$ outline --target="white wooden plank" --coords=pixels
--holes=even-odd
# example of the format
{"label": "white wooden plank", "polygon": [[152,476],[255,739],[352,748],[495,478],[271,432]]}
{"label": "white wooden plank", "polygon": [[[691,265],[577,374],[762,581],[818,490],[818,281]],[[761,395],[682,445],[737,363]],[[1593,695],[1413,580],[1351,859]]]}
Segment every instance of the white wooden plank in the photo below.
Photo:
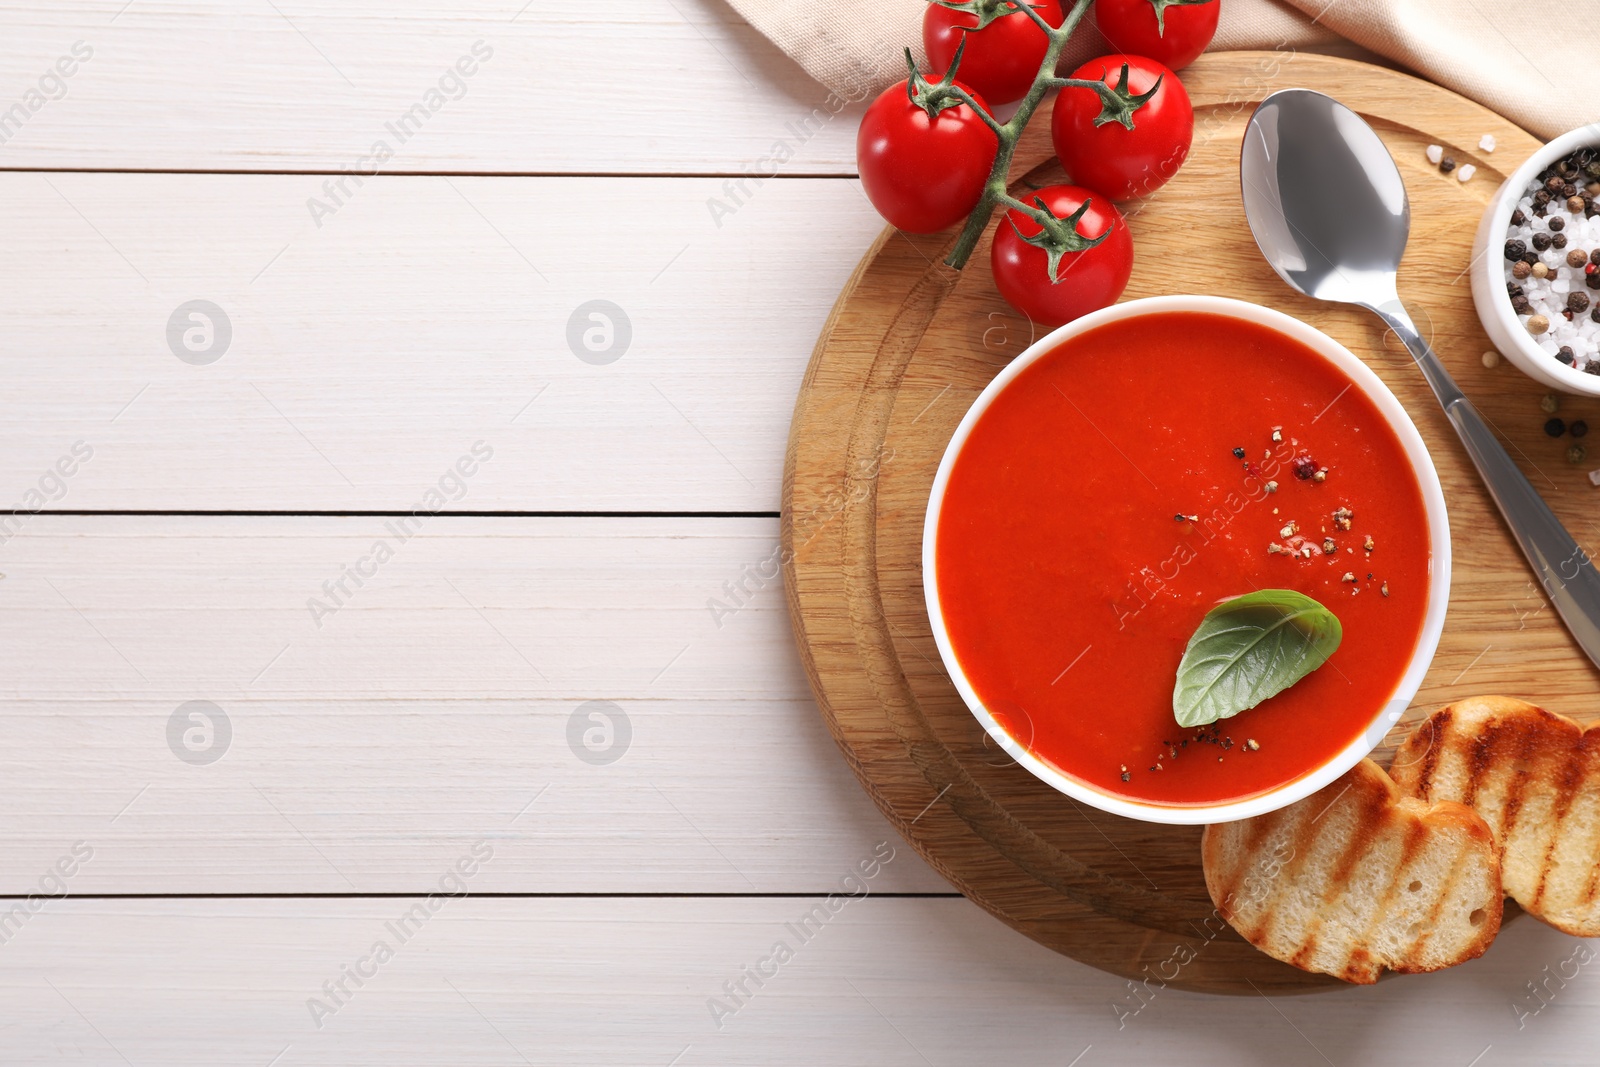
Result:
{"label": "white wooden plank", "polygon": [[[394,155],[380,164],[386,173],[740,173],[757,167],[803,173],[853,173],[858,106],[847,109],[717,0],[616,0],[603,4],[564,4],[551,0],[349,0],[221,5],[190,0],[27,0],[6,5],[4,53],[0,55],[0,111],[20,103],[26,111],[0,130],[0,167],[368,171],[374,142],[385,141]],[[771,163],[778,141],[786,142],[793,158]],[[400,120],[418,106],[432,107],[403,127]]]}
{"label": "white wooden plank", "polygon": [[[95,452],[51,507],[99,509],[409,510],[476,440],[495,451],[450,510],[777,510],[783,451],[794,394],[827,312],[879,225],[854,180],[769,181],[735,214],[713,223],[704,201],[722,192],[720,180],[388,177],[369,182],[318,228],[304,208],[323,180],[314,176],[0,174],[0,211],[8,236],[0,277],[12,314],[0,354],[0,500],[18,501],[77,440]],[[632,340],[578,311],[596,299],[618,305]],[[199,298],[220,307],[229,338],[178,311]],[[595,364],[587,346],[611,347],[612,362]]]}
{"label": "white wooden plank", "polygon": [[[817,899],[542,900],[446,899],[402,943],[391,928],[414,900],[59,901],[48,903],[3,945],[7,1025],[0,1032],[0,1057],[9,1063],[138,1064],[432,1064],[671,1065],[834,1064],[873,1067],[1183,1063],[1187,1065],[1593,1063],[1592,1018],[1600,1003],[1596,948],[1523,919],[1504,931],[1485,959],[1448,972],[1298,998],[1216,997],[1152,988],[1142,1006],[1124,981],[1048,952],[961,900],[873,898],[847,901],[803,943],[791,930]],[[771,952],[780,940],[793,952],[769,977],[717,1025],[709,1003]],[[371,976],[334,997],[321,988],[358,965]],[[380,940],[393,952],[380,966],[371,955]],[[1542,1009],[1526,983],[1544,983]]]}
{"label": "white wooden plank", "polygon": [[[776,520],[492,519],[433,516],[403,543],[384,518],[196,518],[38,515],[0,548],[0,734],[0,892],[25,892],[65,846],[82,838],[97,851],[74,885],[77,892],[413,892],[471,838],[494,840],[500,857],[479,888],[505,892],[812,892],[888,831],[822,727],[793,648],[776,573]],[[883,883],[894,890],[946,891],[949,887],[909,853]],[[349,567],[375,572],[361,584],[324,592]],[[189,701],[208,701],[222,713],[192,720]],[[380,540],[394,553],[379,566],[373,547]],[[719,618],[706,605],[715,598],[731,609]],[[740,607],[725,588],[743,583]],[[228,720],[207,738],[209,720]]]}

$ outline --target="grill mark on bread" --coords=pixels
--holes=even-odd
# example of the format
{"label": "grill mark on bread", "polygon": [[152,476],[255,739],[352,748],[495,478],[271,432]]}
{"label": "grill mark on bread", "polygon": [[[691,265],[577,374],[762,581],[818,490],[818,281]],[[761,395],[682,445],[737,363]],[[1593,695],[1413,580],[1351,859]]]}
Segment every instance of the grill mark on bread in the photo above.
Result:
{"label": "grill mark on bread", "polygon": [[1249,852],[1255,852],[1263,846],[1266,840],[1277,829],[1282,817],[1281,811],[1274,811],[1255,819],[1249,820],[1249,828],[1245,848]]}
{"label": "grill mark on bread", "polygon": [[[1297,838],[1309,838],[1304,849],[1305,857],[1301,866],[1308,862],[1326,836],[1336,834],[1345,808],[1351,803],[1361,803],[1360,795],[1350,802],[1345,800],[1353,788],[1358,794],[1367,792],[1362,785],[1353,784],[1346,786],[1309,821],[1302,821],[1297,826]],[[1343,842],[1328,879],[1333,892],[1343,889],[1355,864],[1360,859],[1361,833],[1343,833]],[[1326,912],[1317,911],[1300,934],[1300,947],[1287,962],[1305,970],[1321,944],[1321,935],[1327,920]],[[1356,815],[1357,831],[1366,821],[1363,812]]]}
{"label": "grill mark on bread", "polygon": [[[1392,885],[1396,886],[1408,876],[1408,869],[1424,841],[1425,827],[1420,821],[1412,826],[1411,830],[1423,832],[1415,834],[1408,831],[1407,838],[1403,844],[1403,858],[1401,864],[1395,870]],[[1410,938],[1405,947],[1404,957],[1410,959],[1417,958],[1425,946],[1431,931],[1431,924],[1418,920],[1418,932]],[[1443,893],[1436,895],[1436,912],[1444,895]],[[1457,849],[1457,863],[1459,863],[1461,850]],[[1415,842],[1411,841],[1414,835],[1418,838]]]}
{"label": "grill mark on bread", "polygon": [[[1240,886],[1237,874],[1242,861],[1234,849],[1230,848],[1226,850],[1230,861],[1225,864],[1220,858],[1212,869],[1205,872],[1208,891],[1212,895],[1220,914],[1230,924],[1234,923],[1241,911]],[[1219,830],[1217,836],[1222,836],[1224,832]],[[1205,838],[1203,834],[1202,843],[1204,849]],[[1212,834],[1209,827],[1205,834]]]}
{"label": "grill mark on bread", "polygon": [[[1273,920],[1278,914],[1277,904],[1281,895],[1292,888],[1312,854],[1317,832],[1305,819],[1297,817],[1291,824],[1288,819],[1287,808],[1274,813],[1272,826],[1275,831],[1281,826],[1286,826],[1290,831],[1288,843],[1290,854],[1280,866],[1271,883],[1271,890],[1259,904],[1259,920],[1251,934],[1257,938],[1266,938],[1270,933]],[[1324,813],[1338,803],[1338,796],[1323,808]],[[1334,787],[1330,785],[1312,796],[1318,799],[1323,792]],[[1252,855],[1260,845],[1256,844],[1251,849]]]}
{"label": "grill mark on bread", "polygon": [[1582,761],[1578,760],[1578,752],[1574,749],[1567,752],[1561,767],[1560,786],[1552,814],[1557,821],[1565,819],[1568,813],[1577,790],[1581,784],[1585,768]]}
{"label": "grill mark on bread", "polygon": [[[1271,812],[1255,819],[1247,820],[1245,827],[1245,839],[1235,853],[1235,862],[1219,881],[1219,888],[1223,890],[1223,902],[1219,907],[1227,921],[1233,924],[1242,912],[1236,903],[1249,887],[1250,876],[1257,864],[1251,859],[1260,853],[1269,838],[1275,834],[1282,819],[1282,812]],[[1238,826],[1231,826],[1221,832],[1229,836],[1239,832]]]}
{"label": "grill mark on bread", "polygon": [[[1362,969],[1375,976],[1381,968],[1374,965],[1365,946],[1371,943],[1374,930],[1391,919],[1400,883],[1409,861],[1428,835],[1428,828],[1421,821],[1402,818],[1393,808],[1394,798],[1385,790],[1381,802],[1382,806],[1375,810],[1370,806],[1362,812],[1360,826],[1376,824],[1365,843],[1382,848],[1397,829],[1401,836],[1399,861],[1390,869],[1378,902],[1370,911],[1366,924],[1359,932],[1352,930],[1352,948],[1348,956],[1347,969],[1363,964]],[[1348,879],[1346,875],[1338,884],[1342,889]]]}
{"label": "grill mark on bread", "polygon": [[1222,876],[1219,871],[1214,881],[1208,877],[1208,889],[1213,893],[1218,911],[1226,922],[1233,923],[1237,913],[1236,903],[1238,895],[1236,883],[1232,879]]}
{"label": "grill mark on bread", "polygon": [[[1381,834],[1385,820],[1388,797],[1373,791],[1362,790],[1363,795],[1355,799],[1360,808],[1356,815],[1357,832],[1349,835],[1345,846],[1333,868],[1330,879],[1333,884],[1341,887],[1347,883],[1351,872],[1369,844]],[[1364,834],[1362,828],[1375,827]]]}
{"label": "grill mark on bread", "polygon": [[1536,909],[1542,903],[1552,867],[1551,862],[1555,850],[1561,838],[1561,829],[1582,778],[1582,767],[1576,756],[1576,751],[1569,751],[1559,767],[1559,778],[1550,816],[1552,828],[1542,861],[1538,881],[1531,903]]}
{"label": "grill mark on bread", "polygon": [[1506,845],[1514,831],[1533,778],[1530,764],[1537,756],[1541,732],[1528,724],[1517,733],[1518,744],[1515,751],[1515,763],[1498,827],[1491,827],[1495,831],[1497,844],[1503,857]]}
{"label": "grill mark on bread", "polygon": [[[1388,809],[1392,799],[1388,790],[1372,786],[1382,786],[1378,781],[1358,781],[1349,787],[1356,795],[1347,803],[1356,807],[1354,814],[1354,831],[1347,834],[1344,845],[1327,877],[1327,895],[1332,896],[1347,891],[1351,874],[1364,855],[1385,836],[1388,829]],[[1346,954],[1344,970],[1347,974],[1356,964],[1355,952],[1365,944],[1364,938],[1351,930],[1349,939],[1352,947]],[[1313,949],[1327,919],[1326,913],[1319,910],[1305,936]],[[1378,909],[1374,909],[1374,915],[1369,918],[1367,930],[1376,921]],[[1363,972],[1372,973],[1369,965],[1361,968]],[[1298,958],[1289,962],[1301,965]]]}
{"label": "grill mark on bread", "polygon": [[1472,805],[1481,778],[1494,763],[1500,734],[1500,722],[1492,721],[1474,737],[1469,740],[1467,746],[1467,775],[1465,792],[1461,802]]}
{"label": "grill mark on bread", "polygon": [[[1595,757],[1600,747],[1600,732],[1592,730],[1585,730],[1574,749],[1574,759],[1587,771],[1600,772],[1600,764]],[[1600,856],[1594,856],[1585,884],[1583,900],[1585,904],[1593,905],[1600,890]]]}
{"label": "grill mark on bread", "polygon": [[1421,822],[1408,824],[1402,843],[1402,849],[1400,867],[1402,870],[1413,861],[1426,840],[1426,828]]}
{"label": "grill mark on bread", "polygon": [[[1354,802],[1361,806],[1355,815],[1355,832],[1350,834],[1342,853],[1330,876],[1331,893],[1346,893],[1355,865],[1365,857],[1382,850],[1397,826],[1397,814],[1394,810],[1394,790],[1385,788],[1381,778],[1357,785],[1362,795]],[[1396,868],[1390,875],[1381,897],[1366,918],[1366,925],[1361,929],[1350,928],[1350,948],[1346,953],[1346,977],[1355,972],[1374,982],[1383,969],[1366,945],[1371,945],[1371,934],[1388,913],[1394,897]]]}
{"label": "grill mark on bread", "polygon": [[1448,732],[1453,720],[1453,713],[1447,708],[1425,721],[1428,731],[1427,747],[1422,758],[1422,766],[1418,776],[1419,781],[1431,784],[1445,736]]}
{"label": "grill mark on bread", "polygon": [[[1508,720],[1496,718],[1489,721],[1484,727],[1483,763],[1472,766],[1465,797],[1460,801],[1473,807],[1480,787],[1496,768],[1504,768],[1505,776],[1499,787],[1503,797],[1496,825],[1491,825],[1497,847],[1503,855],[1510,830],[1522,808],[1530,776],[1528,763],[1535,750],[1540,731],[1530,723],[1520,720]],[[1487,821],[1492,815],[1480,809],[1480,813]],[[1487,796],[1493,798],[1493,789]]]}
{"label": "grill mark on bread", "polygon": [[1458,843],[1444,885],[1433,896],[1432,908],[1422,926],[1419,937],[1408,950],[1407,957],[1414,957],[1424,950],[1438,929],[1445,905],[1451,898],[1457,883],[1467,865],[1463,861],[1470,837]]}

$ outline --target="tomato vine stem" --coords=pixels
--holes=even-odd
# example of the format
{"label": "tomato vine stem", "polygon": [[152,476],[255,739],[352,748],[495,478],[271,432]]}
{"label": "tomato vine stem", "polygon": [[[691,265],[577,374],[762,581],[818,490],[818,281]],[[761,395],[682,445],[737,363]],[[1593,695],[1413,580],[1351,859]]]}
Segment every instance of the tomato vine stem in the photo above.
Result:
{"label": "tomato vine stem", "polygon": [[1111,87],[1098,80],[1057,77],[1055,73],[1062,51],[1091,5],[1092,0],[1077,0],[1059,27],[1052,27],[1026,0],[1019,0],[1014,6],[1037,24],[1050,41],[1033,84],[1017,106],[1017,110],[1007,122],[1001,124],[959,86],[949,80],[955,73],[956,63],[943,82],[931,88],[936,92],[953,97],[975,110],[996,135],[999,142],[995,160],[979,201],[969,216],[946,262],[952,268],[960,270],[969,259],[997,207],[1004,206],[1026,215],[1042,226],[1055,217],[1011,197],[1007,190],[1007,179],[1014,152],[1024,130],[1049,90],[1067,88],[1087,88],[1097,92],[1108,110],[1124,105]]}

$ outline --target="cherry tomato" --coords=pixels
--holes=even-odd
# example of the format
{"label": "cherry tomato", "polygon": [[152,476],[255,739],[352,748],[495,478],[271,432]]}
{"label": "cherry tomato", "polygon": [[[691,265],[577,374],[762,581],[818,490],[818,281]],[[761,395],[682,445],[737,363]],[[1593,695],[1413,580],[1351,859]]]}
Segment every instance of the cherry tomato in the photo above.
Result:
{"label": "cherry tomato", "polygon": [[1221,0],[1095,0],[1094,9],[1097,26],[1111,46],[1121,52],[1149,57],[1174,70],[1181,69],[1194,61],[1210,43],[1217,29]]}
{"label": "cherry tomato", "polygon": [[[1031,87],[1042,64],[1049,41],[1037,24],[1017,7],[1015,0],[1004,0],[1009,10],[978,30],[979,16],[973,12],[955,11],[932,2],[926,5],[923,22],[923,40],[929,63],[935,72],[947,71],[964,37],[966,46],[957,69],[958,78],[994,103],[1003,104],[1021,99]],[[1064,18],[1059,0],[1031,0],[1031,6],[1051,25],[1059,28]]]}
{"label": "cherry tomato", "polygon": [[[890,224],[911,233],[934,233],[965,219],[980,198],[998,150],[998,137],[971,107],[960,103],[942,109],[935,117],[908,99],[905,80],[883,92],[864,114],[857,137],[857,162],[862,184],[871,203]],[[968,89],[980,105],[985,105],[982,97]]]}
{"label": "cherry tomato", "polygon": [[1073,227],[1080,236],[1091,240],[1105,234],[1104,240],[1082,251],[1062,253],[1053,282],[1050,277],[1048,251],[1022,240],[1040,234],[1041,228],[1034,220],[1012,209],[1000,220],[991,249],[991,263],[997,288],[1010,305],[1034,322],[1054,327],[1115,302],[1129,282],[1133,261],[1133,244],[1126,220],[1105,196],[1077,186],[1063,185],[1044,188],[1026,198],[1029,203],[1040,198],[1055,216],[1065,220],[1087,203],[1088,208]]}
{"label": "cherry tomato", "polygon": [[[1116,118],[1106,119],[1102,99],[1095,91],[1080,86],[1062,89],[1053,106],[1051,129],[1053,144],[1064,168],[1073,181],[1119,200],[1152,193],[1174,175],[1187,156],[1193,136],[1193,109],[1187,94],[1176,75],[1160,63],[1135,55],[1113,54],[1089,61],[1071,74],[1074,79],[1098,79],[1119,90],[1119,95],[1137,97],[1154,91],[1147,100],[1125,116],[1132,129]],[[1121,75],[1124,65],[1129,69],[1125,86]]]}

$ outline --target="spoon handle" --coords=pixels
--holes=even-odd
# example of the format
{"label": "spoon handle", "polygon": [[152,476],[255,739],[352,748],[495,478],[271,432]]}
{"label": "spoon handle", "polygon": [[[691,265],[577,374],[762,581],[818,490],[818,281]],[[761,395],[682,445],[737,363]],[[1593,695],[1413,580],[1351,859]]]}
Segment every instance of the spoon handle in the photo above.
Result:
{"label": "spoon handle", "polygon": [[1565,625],[1590,659],[1600,667],[1600,572],[1505,450],[1470,400],[1466,398],[1397,301],[1372,309],[1389,324],[1410,351],[1439,400],[1509,528]]}

